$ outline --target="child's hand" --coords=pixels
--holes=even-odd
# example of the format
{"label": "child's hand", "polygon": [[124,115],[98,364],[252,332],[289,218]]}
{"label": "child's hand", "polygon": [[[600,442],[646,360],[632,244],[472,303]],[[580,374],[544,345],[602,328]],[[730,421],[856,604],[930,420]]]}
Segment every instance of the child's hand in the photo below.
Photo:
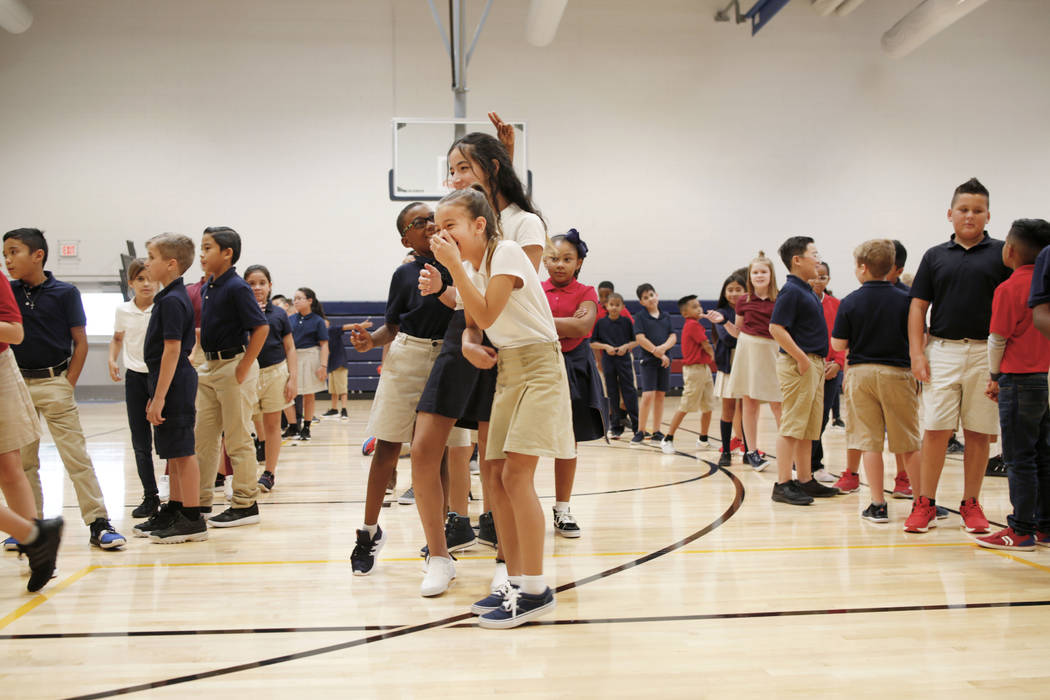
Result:
{"label": "child's hand", "polygon": [[458,246],[448,233],[440,232],[433,236],[430,240],[431,251],[434,255],[435,259],[449,269],[453,269],[462,265],[460,253]]}
{"label": "child's hand", "polygon": [[320,381],[325,382],[327,379],[327,371],[326,367],[322,366],[316,370],[315,375]]}
{"label": "child's hand", "polygon": [[917,356],[912,355],[911,362],[911,370],[914,377],[920,382],[929,383],[931,375],[930,366],[924,354]]}
{"label": "child's hand", "polygon": [[719,312],[715,310],[710,310],[704,314],[704,317],[710,322],[717,325],[722,324],[725,320],[724,316]]}
{"label": "child's hand", "polygon": [[117,363],[112,361],[108,362],[110,377],[115,382],[119,382],[120,378],[119,367]]}
{"label": "child's hand", "polygon": [[351,342],[356,351],[360,353],[368,352],[374,347],[374,343],[371,334],[362,327],[351,329]]}
{"label": "child's hand", "polygon": [[825,380],[832,380],[839,374],[840,368],[838,364],[834,362],[826,362],[825,366],[824,371]]}
{"label": "child's hand", "polygon": [[621,356],[625,355],[628,351],[627,343],[616,348],[615,351],[616,355]]}
{"label": "child's hand", "polygon": [[248,375],[252,365],[255,364],[254,361],[251,363],[246,363],[243,359],[237,363],[235,370],[235,379],[238,384],[243,384]]}
{"label": "child's hand", "polygon": [[586,316],[586,310],[581,307],[574,312],[573,317],[578,319]]}
{"label": "child's hand", "polygon": [[433,266],[428,263],[424,267],[420,272],[418,283],[418,288],[423,296],[439,293],[443,285],[439,271]]}
{"label": "child's hand", "polygon": [[165,398],[155,398],[147,402],[146,416],[149,423],[155,426],[163,424],[165,420],[162,414],[165,402]]}
{"label": "child's hand", "polygon": [[287,402],[293,402],[298,393],[297,390],[297,381],[289,376],[284,389],[284,400]]}
{"label": "child's hand", "polygon": [[613,356],[619,355],[619,348],[607,345],[605,347],[605,351],[608,355]]}
{"label": "child's hand", "polygon": [[810,368],[811,364],[807,356],[803,355],[802,359],[798,360],[797,361],[798,368],[800,375],[805,375]]}
{"label": "child's hand", "polygon": [[666,355],[662,355],[660,356],[661,362],[661,366],[665,368],[669,367],[671,363],[670,358],[669,359]]}
{"label": "child's hand", "polygon": [[496,112],[489,112],[488,116],[493,125],[496,129],[498,139],[504,147],[513,161],[515,142],[515,132],[513,126],[502,121]]}
{"label": "child's hand", "polygon": [[993,380],[989,379],[984,393],[989,399],[996,402],[998,401],[999,387],[998,383]]}
{"label": "child's hand", "polygon": [[472,365],[480,369],[485,370],[490,369],[496,365],[497,357],[497,351],[493,348],[476,343],[464,343],[462,346],[462,354]]}

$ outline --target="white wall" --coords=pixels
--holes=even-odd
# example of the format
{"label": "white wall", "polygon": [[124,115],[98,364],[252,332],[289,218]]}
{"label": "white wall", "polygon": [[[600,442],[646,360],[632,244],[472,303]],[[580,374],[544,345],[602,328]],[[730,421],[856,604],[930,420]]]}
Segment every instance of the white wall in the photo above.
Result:
{"label": "white wall", "polygon": [[[992,191],[992,232],[1001,236],[1013,217],[1050,215],[1046,194],[1050,112],[1050,4],[1041,0],[999,0],[983,7],[905,59],[891,60],[879,49],[879,37],[918,0],[871,0],[848,18],[819,18],[800,0],[791,4],[754,39],[745,28],[712,21],[721,0],[571,0],[553,45],[537,50],[524,42],[525,0],[496,2],[470,68],[469,118],[496,108],[506,118],[528,121],[536,200],[555,231],[575,225],[591,245],[585,280],[614,279],[626,292],[647,279],[668,299],[690,292],[713,296],[726,274],[762,247],[771,254],[787,235],[812,234],[833,268],[832,288],[841,294],[853,287],[850,250],[865,237],[898,237],[911,249],[913,271],[922,250],[949,235],[945,214],[953,186],[976,174]],[[54,268],[69,278],[114,271],[123,241],[173,229],[196,236],[206,224],[231,224],[246,236],[244,264],[263,262],[271,266],[278,291],[313,285],[323,299],[382,299],[400,250],[391,222],[399,206],[387,199],[391,116],[451,117],[450,69],[426,3],[417,0],[28,0],[37,20],[25,35],[0,34],[0,229],[39,224],[53,238],[85,241],[80,262]],[[484,3],[471,0],[475,17]]]}

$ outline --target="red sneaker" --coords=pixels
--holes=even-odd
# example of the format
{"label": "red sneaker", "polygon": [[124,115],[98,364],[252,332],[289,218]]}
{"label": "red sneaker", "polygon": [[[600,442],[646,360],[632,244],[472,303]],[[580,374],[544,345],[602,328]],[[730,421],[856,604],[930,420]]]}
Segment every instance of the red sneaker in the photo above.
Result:
{"label": "red sneaker", "polygon": [[977,538],[977,543],[980,547],[995,549],[1013,551],[1031,551],[1035,550],[1036,546],[1035,538],[1031,535],[1026,535],[1018,534],[1008,527],[994,534]]}
{"label": "red sneaker", "polygon": [[842,493],[851,493],[859,490],[859,474],[845,470],[833,486]]}
{"label": "red sneaker", "polygon": [[967,532],[974,533],[987,533],[989,530],[989,522],[985,516],[982,508],[975,498],[961,502],[960,513],[963,521],[962,526]]}
{"label": "red sneaker", "polygon": [[891,496],[896,499],[905,499],[913,497],[913,493],[907,473],[903,472],[896,475],[894,488]]}
{"label": "red sneaker", "polygon": [[907,519],[905,524],[904,531],[911,533],[925,533],[929,529],[937,526],[936,519],[936,508],[931,502],[929,498],[919,496],[914,502],[911,513]]}
{"label": "red sneaker", "polygon": [[1035,541],[1036,545],[1046,547],[1050,547],[1050,533],[1047,532],[1037,531],[1035,535]]}
{"label": "red sneaker", "polygon": [[732,452],[739,449],[742,454],[746,453],[745,452],[744,445],[743,441],[739,438],[733,437],[729,447],[729,451]]}

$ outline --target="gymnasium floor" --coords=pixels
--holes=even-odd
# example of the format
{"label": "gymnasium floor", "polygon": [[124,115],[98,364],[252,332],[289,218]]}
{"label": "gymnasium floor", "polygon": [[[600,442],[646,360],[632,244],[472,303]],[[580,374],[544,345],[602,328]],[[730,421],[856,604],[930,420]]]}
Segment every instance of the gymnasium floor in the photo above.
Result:
{"label": "gymnasium floor", "polygon": [[[68,521],[56,579],[39,595],[25,593],[26,566],[9,552],[0,557],[0,684],[7,698],[104,697],[132,690],[158,696],[315,697],[636,696],[713,697],[868,696],[1047,697],[1050,614],[1050,549],[1019,555],[977,549],[954,514],[927,535],[907,536],[900,530],[911,501],[890,501],[891,525],[877,526],[859,520],[867,490],[800,508],[770,502],[775,467],[758,474],[737,463],[725,471],[712,466],[716,453],[693,450],[694,435],[679,433],[677,456],[619,443],[582,445],[573,509],[585,534],[575,541],[548,535],[546,573],[559,592],[557,611],[540,622],[508,632],[477,629],[466,609],[487,590],[493,551],[480,545],[461,554],[451,591],[433,600],[419,597],[422,535],[414,507],[392,504],[380,520],[391,536],[372,577],[351,577],[348,559],[361,509],[368,459],[360,454],[369,402],[351,402],[351,421],[315,425],[313,442],[285,448],[275,491],[260,498],[262,525],[212,531],[210,541],[166,547],[131,537],[130,510],[140,498],[123,404],[83,404],[82,419],[114,525],[130,539],[125,552],[91,550],[72,491],[50,443],[41,449],[47,516],[61,512]],[[986,479],[983,500],[989,519],[1002,524],[1008,507],[1006,479]],[[940,493],[943,505],[958,507],[962,460],[949,458]],[[552,465],[542,461],[536,483],[548,515],[553,504]],[[829,430],[827,443],[832,471],[840,471],[845,433]],[[772,419],[763,411],[764,448],[772,449]],[[409,484],[410,464],[401,460],[399,492]],[[669,398],[665,416],[669,418],[677,400]]]}

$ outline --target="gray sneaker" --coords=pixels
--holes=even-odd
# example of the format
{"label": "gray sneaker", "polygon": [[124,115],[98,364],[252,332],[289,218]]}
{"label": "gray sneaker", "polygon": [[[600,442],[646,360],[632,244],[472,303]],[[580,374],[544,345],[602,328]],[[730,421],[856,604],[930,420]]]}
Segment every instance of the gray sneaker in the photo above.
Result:
{"label": "gray sneaker", "polygon": [[397,500],[400,505],[413,505],[415,501],[414,492],[413,488],[411,486],[399,496]]}

